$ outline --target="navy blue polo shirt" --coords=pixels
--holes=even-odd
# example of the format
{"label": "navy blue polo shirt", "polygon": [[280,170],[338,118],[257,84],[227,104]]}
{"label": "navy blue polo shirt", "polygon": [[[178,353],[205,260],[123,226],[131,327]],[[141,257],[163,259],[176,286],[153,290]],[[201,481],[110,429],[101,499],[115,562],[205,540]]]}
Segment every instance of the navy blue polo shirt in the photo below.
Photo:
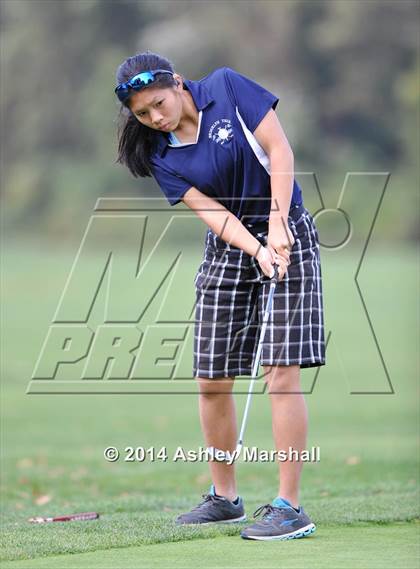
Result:
{"label": "navy blue polo shirt", "polygon": [[[215,199],[240,219],[250,224],[268,219],[271,207],[270,160],[252,133],[270,109],[277,106],[278,98],[260,85],[230,68],[222,66],[198,81],[184,80],[184,86],[190,92],[199,113],[197,141],[181,144],[174,144],[170,133],[158,132],[156,147],[151,156],[151,171],[170,204],[176,205],[189,188],[193,186],[203,193]],[[301,189],[294,179],[291,207],[303,203]]]}

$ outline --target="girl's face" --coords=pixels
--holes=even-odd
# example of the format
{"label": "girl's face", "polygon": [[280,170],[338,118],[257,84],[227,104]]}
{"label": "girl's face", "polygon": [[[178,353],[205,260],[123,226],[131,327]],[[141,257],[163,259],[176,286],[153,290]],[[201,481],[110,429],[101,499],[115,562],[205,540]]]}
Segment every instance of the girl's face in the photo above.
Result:
{"label": "girl's face", "polygon": [[138,92],[134,91],[129,100],[130,109],[138,120],[147,127],[165,132],[176,130],[182,115],[182,78],[175,73],[174,78],[179,81],[179,85],[165,88],[153,87],[148,87]]}

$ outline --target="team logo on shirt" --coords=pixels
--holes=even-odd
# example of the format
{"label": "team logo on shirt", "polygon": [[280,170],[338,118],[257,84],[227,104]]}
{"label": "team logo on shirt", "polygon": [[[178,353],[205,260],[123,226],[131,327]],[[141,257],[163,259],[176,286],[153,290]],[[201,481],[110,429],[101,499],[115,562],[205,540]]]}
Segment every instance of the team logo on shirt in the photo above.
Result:
{"label": "team logo on shirt", "polygon": [[214,122],[209,130],[208,137],[215,142],[223,145],[231,140],[234,137],[232,123],[230,119],[221,119]]}

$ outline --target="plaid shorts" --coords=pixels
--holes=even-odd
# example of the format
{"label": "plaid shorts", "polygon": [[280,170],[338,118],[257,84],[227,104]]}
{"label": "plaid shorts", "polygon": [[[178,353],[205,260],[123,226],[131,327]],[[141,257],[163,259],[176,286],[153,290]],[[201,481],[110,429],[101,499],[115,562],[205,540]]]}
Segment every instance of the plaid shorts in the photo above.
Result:
{"label": "plaid shorts", "polygon": [[[264,275],[256,259],[238,248],[229,244],[208,228],[205,241],[204,257],[195,277],[196,298],[194,336],[193,377],[207,378],[227,377],[252,375],[252,367],[258,344],[262,320],[271,280]],[[283,278],[277,283],[271,312],[266,330],[260,361],[260,365],[299,365],[303,368],[325,365],[324,323],[319,239],[314,220],[303,204],[290,208],[288,224],[296,240],[290,254],[290,264]],[[265,246],[267,241],[268,222],[256,224],[246,224],[247,229]]]}

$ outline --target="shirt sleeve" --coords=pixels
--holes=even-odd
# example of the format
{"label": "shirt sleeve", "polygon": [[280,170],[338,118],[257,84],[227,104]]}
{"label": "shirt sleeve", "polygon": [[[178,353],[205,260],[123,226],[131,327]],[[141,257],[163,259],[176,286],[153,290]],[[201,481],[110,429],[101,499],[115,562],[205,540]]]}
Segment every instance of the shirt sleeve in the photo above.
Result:
{"label": "shirt sleeve", "polygon": [[151,171],[153,176],[156,180],[171,206],[178,204],[186,191],[192,187],[192,184],[177,174],[171,169],[161,163],[151,162]]}
{"label": "shirt sleeve", "polygon": [[279,100],[278,97],[252,80],[228,67],[224,68],[226,82],[229,95],[234,105],[238,107],[238,111],[249,130],[253,133],[261,121],[270,109],[275,109]]}

